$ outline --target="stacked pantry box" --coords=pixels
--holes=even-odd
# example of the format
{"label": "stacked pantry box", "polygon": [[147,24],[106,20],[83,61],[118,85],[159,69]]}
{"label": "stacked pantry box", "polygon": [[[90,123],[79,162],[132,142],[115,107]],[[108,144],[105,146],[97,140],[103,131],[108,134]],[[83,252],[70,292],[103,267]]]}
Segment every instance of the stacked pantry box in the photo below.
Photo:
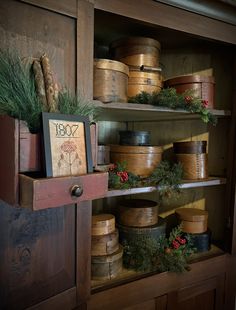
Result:
{"label": "stacked pantry box", "polygon": [[110,44],[110,54],[112,59],[94,59],[94,82],[93,89],[94,99],[100,100],[104,103],[117,102],[127,102],[129,98],[135,96],[143,91],[150,93],[154,92],[159,93],[163,85],[163,80],[160,66],[159,68],[160,47],[160,43],[156,40],[152,38],[142,37],[126,37],[115,41]]}
{"label": "stacked pantry box", "polygon": [[160,51],[161,47],[159,42],[153,38],[141,37],[126,37],[115,41],[110,44],[110,52],[113,58],[125,64],[129,67],[128,92],[128,98],[135,96],[141,92],[144,91],[148,93],[156,92],[160,92],[163,82],[162,80],[161,69],[159,66]]}
{"label": "stacked pantry box", "polygon": [[141,239],[151,238],[157,240],[166,233],[166,225],[165,221],[158,216],[158,204],[154,201],[143,199],[129,199],[124,201],[120,203],[118,220],[119,224],[117,226],[119,229],[120,239],[121,243],[126,242],[134,242]]}
{"label": "stacked pantry box", "polygon": [[111,214],[101,214],[97,215],[92,215],[92,235],[91,252],[92,256],[91,261],[91,272],[93,280],[110,280],[114,278],[121,272],[122,268],[122,263],[123,249],[119,242],[119,235],[118,230],[115,226],[115,217]]}

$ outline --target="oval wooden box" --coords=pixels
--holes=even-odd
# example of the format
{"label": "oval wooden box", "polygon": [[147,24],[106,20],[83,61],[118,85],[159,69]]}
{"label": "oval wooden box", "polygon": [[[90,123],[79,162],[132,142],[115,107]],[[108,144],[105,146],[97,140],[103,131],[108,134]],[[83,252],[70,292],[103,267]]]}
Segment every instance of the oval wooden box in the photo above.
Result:
{"label": "oval wooden box", "polygon": [[[128,97],[133,97],[142,92],[143,91],[150,93],[154,92],[158,93],[161,91],[163,82],[162,81],[162,76],[160,72],[158,71],[147,71],[149,70],[144,71],[140,70],[140,67],[130,67],[130,71],[128,82]],[[155,68],[151,68],[149,69],[153,69]]]}
{"label": "oval wooden box", "polygon": [[118,40],[111,43],[110,47],[110,51],[113,58],[118,60],[130,66],[140,66],[145,65],[143,66],[157,67],[159,66],[160,44],[157,40],[151,38],[141,37],[129,37],[123,38]]}
{"label": "oval wooden box", "polygon": [[95,59],[94,62],[94,94],[93,93],[94,99],[100,100],[105,103],[112,102],[127,102],[127,92],[128,84],[129,68],[124,64],[120,62],[106,59]]}
{"label": "oval wooden box", "polygon": [[173,87],[176,89],[177,93],[182,93],[187,90],[191,89],[195,90],[195,96],[208,101],[208,108],[214,108],[214,102],[215,82],[214,77],[208,76],[194,75],[190,75],[188,76],[180,76],[175,78],[169,79],[165,81],[165,86],[168,87]]}
{"label": "oval wooden box", "polygon": [[151,226],[157,224],[158,220],[158,207],[156,202],[154,201],[142,199],[128,199],[130,200],[125,200],[120,203],[119,208],[119,222],[120,224],[132,227],[140,227]]}
{"label": "oval wooden box", "polygon": [[119,250],[114,253],[109,255],[101,256],[92,256],[91,259],[91,275],[93,280],[110,280],[116,277],[122,270],[122,264],[123,248],[120,244],[119,246]]}
{"label": "oval wooden box", "polygon": [[150,175],[160,162],[162,158],[162,153],[163,149],[159,146],[130,146],[114,145],[110,145],[110,157],[112,163],[121,162],[126,162],[126,168],[128,172],[131,172],[142,177],[146,177]]}
{"label": "oval wooden box", "polygon": [[202,210],[191,208],[180,208],[175,211],[178,217],[181,222],[183,232],[194,234],[195,233],[204,233],[206,230],[207,232],[208,213],[206,210]]}
{"label": "oval wooden box", "polygon": [[111,233],[115,231],[115,219],[114,215],[110,214],[100,214],[98,215],[93,215],[92,218],[92,236],[96,236],[105,235]]}
{"label": "oval wooden box", "polygon": [[110,147],[108,146],[102,145],[98,145],[97,160],[97,164],[100,165],[108,165],[110,162]]}
{"label": "oval wooden box", "polygon": [[176,152],[177,161],[181,163],[183,168],[183,174],[184,172],[183,178],[191,180],[204,179],[208,178],[208,156],[206,153],[206,149],[207,141],[191,141],[187,142],[177,142],[173,144],[175,154]]}
{"label": "oval wooden box", "polygon": [[146,146],[150,145],[150,132],[148,131],[135,131],[128,130],[124,131],[119,131],[120,138],[119,143],[120,145],[124,145],[141,146]]}
{"label": "oval wooden box", "polygon": [[91,255],[94,256],[100,256],[112,254],[117,251],[118,251],[119,247],[119,236],[118,229],[115,229],[115,231],[106,235],[96,236],[92,236],[91,245]]}
{"label": "oval wooden box", "polygon": [[119,239],[122,244],[125,241],[131,242],[135,242],[138,238],[139,241],[140,239],[145,240],[146,238],[150,238],[158,240],[161,236],[165,236],[166,232],[166,224],[165,220],[159,217],[158,219],[158,223],[152,226],[146,227],[131,227],[119,224],[117,224],[117,226],[119,230]]}

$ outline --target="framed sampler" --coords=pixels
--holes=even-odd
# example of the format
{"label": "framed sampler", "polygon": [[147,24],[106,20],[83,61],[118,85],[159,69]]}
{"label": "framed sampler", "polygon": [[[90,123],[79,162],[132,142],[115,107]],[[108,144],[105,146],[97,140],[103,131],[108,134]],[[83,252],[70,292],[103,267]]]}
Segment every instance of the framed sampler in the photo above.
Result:
{"label": "framed sampler", "polygon": [[54,177],[85,174],[93,171],[91,145],[89,118],[86,116],[64,115],[65,114],[50,113],[42,112],[43,131],[43,135],[45,155],[46,177]]}

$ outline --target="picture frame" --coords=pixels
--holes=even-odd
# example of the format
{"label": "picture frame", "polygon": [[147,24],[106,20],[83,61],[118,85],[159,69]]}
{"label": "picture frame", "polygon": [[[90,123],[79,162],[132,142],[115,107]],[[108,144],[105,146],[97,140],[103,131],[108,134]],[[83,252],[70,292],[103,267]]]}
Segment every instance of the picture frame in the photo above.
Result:
{"label": "picture frame", "polygon": [[45,165],[46,177],[54,177],[80,175],[90,173],[93,171],[91,143],[89,118],[85,116],[70,115],[43,112],[42,117],[43,139],[44,143]]}

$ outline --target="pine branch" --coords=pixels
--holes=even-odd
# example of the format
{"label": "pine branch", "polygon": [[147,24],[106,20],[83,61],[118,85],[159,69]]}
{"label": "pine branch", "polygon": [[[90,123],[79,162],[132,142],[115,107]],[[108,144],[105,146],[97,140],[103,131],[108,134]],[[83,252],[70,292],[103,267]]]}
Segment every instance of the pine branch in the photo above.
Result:
{"label": "pine branch", "polygon": [[177,94],[176,89],[174,88],[167,88],[162,90],[158,93],[154,92],[150,94],[146,92],[142,92],[134,97],[130,98],[128,102],[133,103],[148,104],[156,106],[165,107],[172,109],[183,109],[191,113],[195,113],[200,115],[201,120],[206,123],[210,122],[211,124],[216,125],[218,119],[211,112],[211,111],[207,109],[207,101],[200,98],[196,97],[194,90],[187,90],[181,94]]}

